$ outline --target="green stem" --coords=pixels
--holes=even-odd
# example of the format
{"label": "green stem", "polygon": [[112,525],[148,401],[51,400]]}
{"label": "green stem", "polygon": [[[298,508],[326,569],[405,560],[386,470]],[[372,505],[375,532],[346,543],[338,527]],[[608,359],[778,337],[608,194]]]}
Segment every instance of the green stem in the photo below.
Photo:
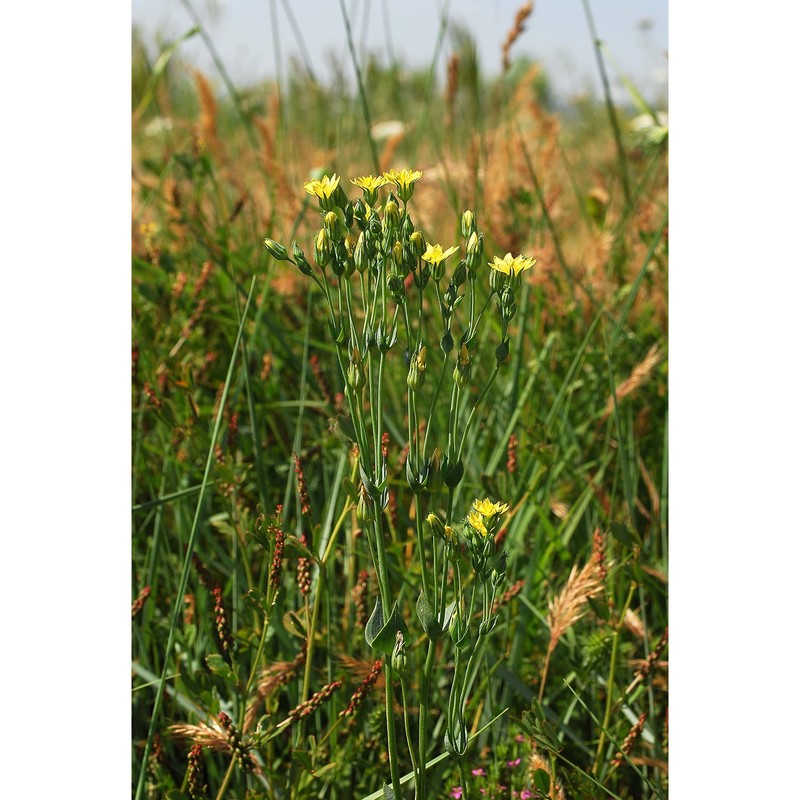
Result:
{"label": "green stem", "polygon": [[419,744],[420,772],[418,786],[417,800],[427,800],[427,775],[426,771],[427,749],[427,741],[429,710],[429,691],[435,655],[435,641],[429,640],[427,653],[420,685],[419,710],[419,734],[418,738]]}
{"label": "green stem", "polygon": [[458,450],[456,461],[460,458],[463,450],[467,435],[474,420],[477,410],[491,387],[499,371],[500,365],[496,364],[491,376],[486,384],[481,391],[473,407],[465,427]]}
{"label": "green stem", "polygon": [[605,743],[605,732],[608,728],[612,705],[613,693],[613,685],[617,656],[619,640],[624,618],[632,600],[637,584],[632,583],[626,600],[617,623],[612,642],[611,658],[606,688],[606,703],[603,721],[601,728],[593,769],[594,774],[598,773],[603,747]]}
{"label": "green stem", "polygon": [[393,671],[390,663],[384,662],[384,668],[386,684],[385,689],[385,707],[390,768],[391,778],[394,795],[397,800],[401,800],[402,796],[401,792],[395,726],[394,727],[393,691],[392,687],[393,681]]}
{"label": "green stem", "polygon": [[419,783],[419,759],[414,741],[412,735],[409,714],[409,706],[406,689],[406,682],[401,676],[401,687],[403,704],[404,722],[406,738],[412,763],[412,767],[414,775],[414,783],[415,795],[417,794]]}

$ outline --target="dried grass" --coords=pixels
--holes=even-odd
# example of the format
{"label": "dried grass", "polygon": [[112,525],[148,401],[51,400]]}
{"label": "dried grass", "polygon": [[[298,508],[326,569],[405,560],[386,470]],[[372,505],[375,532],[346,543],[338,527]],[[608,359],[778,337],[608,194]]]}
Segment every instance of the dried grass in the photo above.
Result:
{"label": "dried grass", "polygon": [[[636,392],[642,385],[646,383],[655,368],[663,358],[663,354],[657,344],[651,347],[643,361],[636,365],[628,378],[621,383],[615,390],[616,404],[620,403],[624,398]],[[614,410],[615,402],[614,396],[610,396],[601,419],[606,420]]]}

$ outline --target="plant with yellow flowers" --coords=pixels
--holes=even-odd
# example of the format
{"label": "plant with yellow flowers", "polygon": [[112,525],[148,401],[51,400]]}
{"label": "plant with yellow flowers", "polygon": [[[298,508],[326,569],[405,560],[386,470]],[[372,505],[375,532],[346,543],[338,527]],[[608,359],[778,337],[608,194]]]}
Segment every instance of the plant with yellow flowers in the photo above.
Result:
{"label": "plant with yellow flowers", "polygon": [[[385,707],[390,779],[383,792],[386,797],[402,798],[394,715],[394,692],[398,683],[402,691],[406,734],[416,798],[428,798],[426,771],[431,723],[430,690],[434,668],[443,662],[446,649],[452,646],[455,663],[452,690],[441,708],[447,722],[442,744],[461,767],[469,739],[462,715],[479,666],[483,644],[494,628],[494,594],[505,579],[506,553],[495,553],[495,530],[508,505],[488,499],[476,500],[463,518],[455,512],[456,492],[464,476],[462,453],[483,402],[509,354],[509,325],[516,312],[515,296],[522,276],[536,261],[521,255],[485,261],[483,239],[471,210],[461,216],[462,245],[430,243],[414,223],[408,206],[423,173],[418,170],[391,170],[382,175],[357,177],[350,181],[363,195],[349,200],[337,175],[305,183],[305,191],[317,199],[322,223],[313,241],[313,262],[295,241],[290,249],[268,238],[264,245],[276,260],[290,262],[317,284],[326,302],[329,331],[343,382],[349,415],[340,420],[340,426],[358,446],[360,486],[350,497],[366,535],[378,580],[378,596],[364,631],[367,643],[383,657],[386,684]],[[387,427],[386,397],[403,392],[407,411],[405,480],[414,497],[414,570],[408,573],[387,547],[384,513],[389,497],[389,475],[382,444]],[[482,324],[493,299],[500,322],[491,373],[474,397],[474,367],[481,362]],[[417,581],[416,622],[406,619],[397,600],[403,586],[398,577]],[[416,702],[406,702],[412,687],[412,645],[423,632],[426,652],[419,660]],[[425,305],[439,309],[439,329],[426,328]],[[414,736],[409,719],[409,706],[419,706],[418,731]],[[392,380],[391,364],[400,365],[406,378],[402,387]],[[379,206],[381,190],[389,192]],[[469,568],[461,555],[469,555]]]}

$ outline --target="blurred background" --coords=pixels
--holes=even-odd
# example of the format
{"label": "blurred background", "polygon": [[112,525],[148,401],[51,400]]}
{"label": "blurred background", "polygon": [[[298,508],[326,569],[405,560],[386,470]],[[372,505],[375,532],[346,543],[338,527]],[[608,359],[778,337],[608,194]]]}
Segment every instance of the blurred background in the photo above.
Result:
{"label": "blurred background", "polygon": [[[199,18],[213,40],[214,46],[236,86],[285,76],[293,70],[303,70],[326,82],[333,74],[353,81],[341,8],[336,0],[274,0],[256,3],[231,0],[199,0],[191,7],[179,0],[133,0],[134,39],[154,57],[164,44],[184,34]],[[502,47],[521,0],[456,0],[452,2],[413,0],[401,3],[384,0],[347,0],[345,5],[360,60],[368,55],[384,68],[397,62],[409,70],[427,70],[445,19],[444,44],[436,68],[440,80],[445,78],[447,55],[471,39],[482,74],[490,78],[500,74],[503,64]],[[557,1],[536,2],[527,30],[514,47],[514,57],[538,61],[552,89],[555,103],[565,103],[585,95],[601,95],[601,85],[582,0]],[[617,63],[650,101],[665,109],[667,88],[668,6],[666,0],[621,0],[593,4],[591,10],[598,34]],[[180,46],[180,58],[215,77],[216,70],[207,46],[197,37]],[[618,75],[610,75],[611,91],[615,102],[631,101]]]}

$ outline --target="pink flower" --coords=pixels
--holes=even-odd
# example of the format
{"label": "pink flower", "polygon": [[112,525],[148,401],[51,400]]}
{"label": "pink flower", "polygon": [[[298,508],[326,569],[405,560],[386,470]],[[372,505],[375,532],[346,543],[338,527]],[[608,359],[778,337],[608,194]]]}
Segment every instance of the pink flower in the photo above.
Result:
{"label": "pink flower", "polygon": [[515,767],[521,764],[521,758],[517,758],[516,760],[510,761],[507,762],[507,766],[511,767]]}
{"label": "pink flower", "polygon": [[521,743],[526,742],[526,738],[523,734],[519,734],[515,736],[515,741],[519,743]]}
{"label": "pink flower", "polygon": [[483,768],[478,768],[471,771],[471,775],[478,777],[478,776],[482,777],[487,775],[485,774],[487,774]]}
{"label": "pink flower", "polygon": [[455,800],[459,800],[462,796],[462,786],[457,786],[452,789],[450,794]]}
{"label": "pink flower", "polygon": [[520,795],[520,800],[529,800],[534,797],[533,792],[527,789],[522,789]]}

